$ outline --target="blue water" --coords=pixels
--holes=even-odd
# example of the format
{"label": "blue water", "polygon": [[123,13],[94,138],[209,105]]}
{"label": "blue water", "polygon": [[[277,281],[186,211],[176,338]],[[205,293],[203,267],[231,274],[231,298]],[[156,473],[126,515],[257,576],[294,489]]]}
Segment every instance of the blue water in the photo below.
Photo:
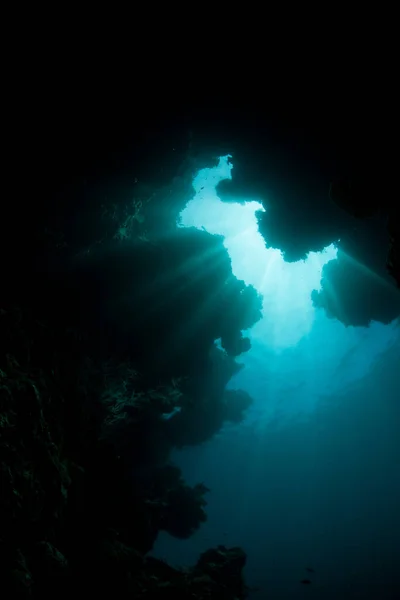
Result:
{"label": "blue water", "polygon": [[[254,403],[241,424],[224,428],[216,437],[200,446],[175,452],[173,458],[190,484],[204,482],[211,490],[207,497],[207,521],[188,541],[177,540],[164,533],[159,536],[153,553],[176,565],[194,564],[200,552],[217,544],[241,545],[249,555],[245,575],[248,585],[261,588],[249,597],[282,600],[312,597],[316,599],[373,598],[385,600],[400,597],[400,483],[400,329],[398,320],[387,326],[374,322],[367,328],[346,327],[312,307],[310,296],[312,289],[318,288],[323,265],[337,256],[334,246],[299,263],[286,264],[277,250],[268,250],[257,231],[254,213],[260,206],[255,198],[242,205],[223,204],[216,195],[215,184],[230,176],[230,167],[224,158],[218,167],[201,171],[195,181],[196,196],[182,215],[182,225],[200,227],[225,236],[225,244],[231,256],[233,272],[247,283],[252,283],[264,296],[264,319],[246,334],[252,339],[252,349],[238,358],[245,366],[230,383],[230,387],[244,389],[252,395]],[[313,581],[308,587],[299,583],[305,576]],[[315,574],[306,573],[305,567],[313,567]]]}

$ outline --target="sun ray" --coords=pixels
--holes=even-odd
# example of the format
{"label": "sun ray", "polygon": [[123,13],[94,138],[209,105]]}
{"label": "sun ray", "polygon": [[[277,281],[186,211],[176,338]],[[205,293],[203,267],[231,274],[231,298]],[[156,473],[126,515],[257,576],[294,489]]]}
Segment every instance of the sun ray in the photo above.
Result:
{"label": "sun ray", "polygon": [[213,234],[217,233],[224,236],[224,244],[228,251],[232,262],[232,269],[235,276],[254,286],[264,297],[264,319],[251,330],[250,336],[270,339],[276,350],[297,343],[312,327],[314,310],[311,299],[311,291],[320,287],[321,272],[324,264],[336,257],[337,251],[333,244],[320,253],[310,252],[306,260],[293,263],[285,262],[280,250],[268,248],[258,229],[256,213],[264,210],[263,206],[253,199],[245,199],[240,203],[226,203],[221,201],[217,195],[216,186],[220,181],[231,178],[232,166],[229,162],[229,157],[222,157],[216,167],[200,170],[194,180],[196,194],[180,215],[180,226],[203,228]]}

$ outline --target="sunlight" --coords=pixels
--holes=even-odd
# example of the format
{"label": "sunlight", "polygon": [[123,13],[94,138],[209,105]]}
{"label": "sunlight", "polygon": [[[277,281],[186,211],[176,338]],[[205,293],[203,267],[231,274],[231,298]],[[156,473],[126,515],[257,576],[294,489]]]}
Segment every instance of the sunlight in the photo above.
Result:
{"label": "sunlight", "polygon": [[266,248],[265,242],[258,230],[256,212],[265,210],[259,201],[253,198],[243,198],[243,204],[222,202],[217,195],[216,187],[221,180],[231,179],[232,165],[229,161],[229,156],[220,157],[217,167],[201,169],[192,183],[196,194],[180,215],[179,226],[203,228],[210,233],[224,236],[224,244],[228,251],[232,262],[232,271],[236,277],[255,287],[263,296],[263,319],[254,326],[248,334],[253,339],[261,339],[276,352],[297,344],[301,338],[311,330],[315,311],[312,305],[311,290],[320,288],[321,271],[325,264],[336,257],[337,249],[332,245],[320,253],[310,253],[305,261],[290,263],[285,262],[280,251]]}
{"label": "sunlight", "polygon": [[398,343],[399,331],[396,325],[386,326],[380,323],[373,323],[367,328],[347,327],[337,320],[328,318],[324,310],[312,307],[311,292],[321,288],[321,273],[325,264],[337,257],[337,250],[333,244],[318,253],[310,252],[306,259],[293,263],[284,262],[281,251],[267,248],[264,240],[258,230],[256,212],[265,210],[257,198],[243,198],[241,203],[222,202],[217,194],[216,187],[220,181],[231,178],[232,165],[228,156],[223,156],[216,167],[199,170],[193,182],[196,194],[180,215],[179,226],[202,228],[212,234],[222,235],[232,263],[232,271],[236,277],[255,287],[263,296],[263,317],[246,333],[252,341],[252,350],[240,356],[240,363],[245,366],[229,383],[230,387],[248,390],[254,399],[254,405],[247,411],[246,422],[259,430],[286,427],[292,422],[310,418],[327,394],[338,394],[364,377],[379,355]]}

